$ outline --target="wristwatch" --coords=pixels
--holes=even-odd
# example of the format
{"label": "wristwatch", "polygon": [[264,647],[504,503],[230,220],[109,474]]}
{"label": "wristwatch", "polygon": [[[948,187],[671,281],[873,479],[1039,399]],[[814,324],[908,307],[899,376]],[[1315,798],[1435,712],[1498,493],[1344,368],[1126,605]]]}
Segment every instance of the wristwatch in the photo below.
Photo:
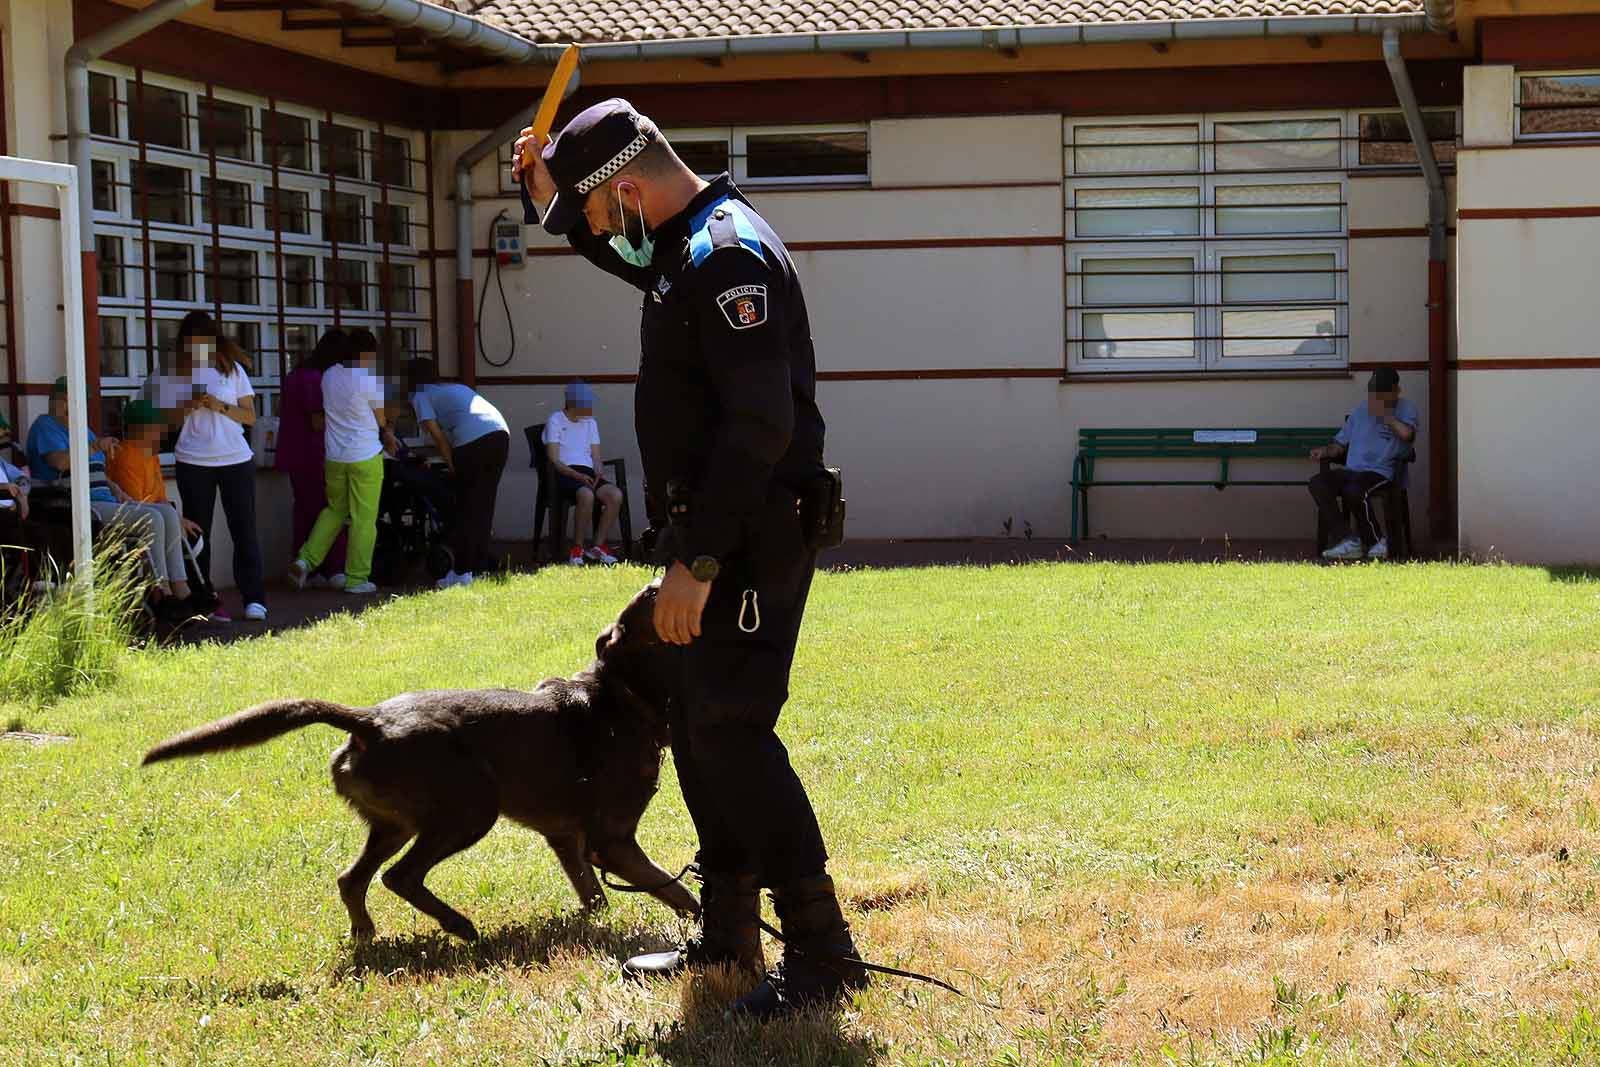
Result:
{"label": "wristwatch", "polygon": [[706,555],[696,556],[689,566],[689,571],[696,580],[702,582],[711,582],[720,574],[720,563],[716,558]]}

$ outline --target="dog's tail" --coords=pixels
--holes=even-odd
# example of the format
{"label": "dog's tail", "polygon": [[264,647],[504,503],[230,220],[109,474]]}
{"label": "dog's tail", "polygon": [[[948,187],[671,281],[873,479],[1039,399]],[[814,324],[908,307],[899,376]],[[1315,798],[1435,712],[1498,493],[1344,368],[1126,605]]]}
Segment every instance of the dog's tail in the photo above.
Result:
{"label": "dog's tail", "polygon": [[177,735],[151,748],[142,761],[145,765],[169,759],[253,746],[307,725],[321,723],[345,730],[363,741],[370,742],[377,740],[381,732],[371,715],[371,709],[350,707],[325,701],[306,699],[267,702]]}

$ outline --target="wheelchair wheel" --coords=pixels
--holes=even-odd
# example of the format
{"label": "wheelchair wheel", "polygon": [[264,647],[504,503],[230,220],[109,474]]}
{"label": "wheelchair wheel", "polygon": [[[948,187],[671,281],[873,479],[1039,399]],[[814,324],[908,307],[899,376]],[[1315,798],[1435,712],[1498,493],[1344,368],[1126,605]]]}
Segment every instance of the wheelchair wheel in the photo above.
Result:
{"label": "wheelchair wheel", "polygon": [[444,544],[434,544],[428,551],[426,555],[426,563],[429,576],[436,581],[455,570],[455,560],[452,550]]}

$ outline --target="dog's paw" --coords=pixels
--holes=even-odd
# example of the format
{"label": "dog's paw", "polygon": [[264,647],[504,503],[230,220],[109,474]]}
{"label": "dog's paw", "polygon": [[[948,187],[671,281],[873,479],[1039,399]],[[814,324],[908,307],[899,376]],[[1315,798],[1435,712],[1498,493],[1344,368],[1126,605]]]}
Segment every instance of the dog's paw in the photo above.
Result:
{"label": "dog's paw", "polygon": [[458,915],[440,924],[447,933],[469,942],[477,941],[480,936],[474,924],[463,916]]}

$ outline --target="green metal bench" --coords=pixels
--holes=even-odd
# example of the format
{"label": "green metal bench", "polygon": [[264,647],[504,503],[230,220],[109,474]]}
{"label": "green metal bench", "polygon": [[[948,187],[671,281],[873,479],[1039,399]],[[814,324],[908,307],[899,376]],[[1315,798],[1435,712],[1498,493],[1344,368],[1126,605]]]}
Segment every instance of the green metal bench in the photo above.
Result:
{"label": "green metal bench", "polygon": [[[1088,489],[1101,486],[1210,486],[1220,491],[1230,486],[1292,486],[1305,484],[1306,478],[1294,480],[1274,479],[1246,479],[1233,477],[1231,462],[1241,459],[1307,459],[1312,448],[1330,443],[1339,427],[1295,427],[1287,428],[1153,428],[1146,429],[1080,428],[1077,454],[1072,469],[1072,540],[1087,538],[1089,522]],[[1153,459],[1218,460],[1217,477],[1203,480],[1189,478],[1103,479],[1096,477],[1096,462],[1103,460]]]}

